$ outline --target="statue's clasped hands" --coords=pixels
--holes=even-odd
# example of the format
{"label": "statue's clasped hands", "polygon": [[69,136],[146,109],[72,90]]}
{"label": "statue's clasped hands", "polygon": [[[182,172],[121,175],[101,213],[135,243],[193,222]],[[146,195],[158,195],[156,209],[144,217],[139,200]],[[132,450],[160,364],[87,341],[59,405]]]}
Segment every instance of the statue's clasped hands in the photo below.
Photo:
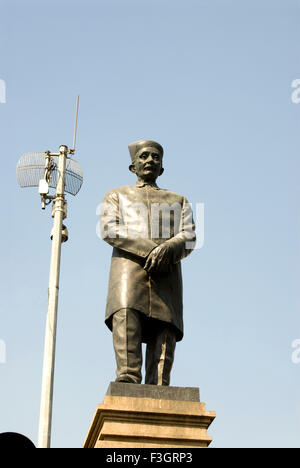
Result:
{"label": "statue's clasped hands", "polygon": [[153,249],[148,256],[145,263],[144,269],[150,274],[154,272],[169,272],[172,262],[171,257],[172,259],[172,252],[170,247],[166,242]]}

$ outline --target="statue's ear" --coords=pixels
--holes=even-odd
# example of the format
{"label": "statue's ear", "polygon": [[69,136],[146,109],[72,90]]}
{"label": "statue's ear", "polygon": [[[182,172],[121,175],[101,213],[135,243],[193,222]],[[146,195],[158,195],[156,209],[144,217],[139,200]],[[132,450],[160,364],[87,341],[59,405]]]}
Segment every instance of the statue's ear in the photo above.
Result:
{"label": "statue's ear", "polygon": [[131,172],[136,173],[136,170],[134,164],[131,164],[129,167],[129,169]]}
{"label": "statue's ear", "polygon": [[164,170],[163,166],[160,171],[160,174],[158,175],[162,175],[164,171]]}

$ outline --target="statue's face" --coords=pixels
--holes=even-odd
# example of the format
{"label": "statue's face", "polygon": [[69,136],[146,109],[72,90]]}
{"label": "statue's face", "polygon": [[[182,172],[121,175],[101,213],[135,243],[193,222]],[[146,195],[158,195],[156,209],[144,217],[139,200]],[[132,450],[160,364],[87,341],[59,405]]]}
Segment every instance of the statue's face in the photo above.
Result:
{"label": "statue's face", "polygon": [[163,172],[162,165],[162,157],[157,150],[153,149],[154,150],[148,150],[143,152],[135,159],[131,170],[136,173],[140,180],[150,181],[154,182],[157,178]]}

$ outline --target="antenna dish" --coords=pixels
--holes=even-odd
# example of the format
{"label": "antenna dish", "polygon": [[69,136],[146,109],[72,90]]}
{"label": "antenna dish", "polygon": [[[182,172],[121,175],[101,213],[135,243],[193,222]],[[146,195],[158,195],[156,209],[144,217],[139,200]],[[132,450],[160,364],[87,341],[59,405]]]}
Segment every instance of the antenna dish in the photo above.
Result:
{"label": "antenna dish", "polygon": [[[45,171],[45,164],[47,156],[47,152],[34,152],[32,153],[26,153],[19,159],[16,170],[17,180],[20,187],[39,187],[40,180],[44,179]],[[83,172],[79,163],[73,159],[68,158],[66,162],[65,187],[65,191],[70,194],[75,196],[79,191],[83,182]],[[54,171],[53,169],[49,183],[49,187],[56,189],[57,179],[58,156],[51,156],[55,166]]]}

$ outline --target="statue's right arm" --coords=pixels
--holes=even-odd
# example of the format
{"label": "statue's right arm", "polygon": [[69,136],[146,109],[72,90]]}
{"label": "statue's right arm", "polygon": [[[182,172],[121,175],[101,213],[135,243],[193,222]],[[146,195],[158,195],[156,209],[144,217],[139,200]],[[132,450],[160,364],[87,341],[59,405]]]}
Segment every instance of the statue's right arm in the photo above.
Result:
{"label": "statue's right arm", "polygon": [[119,196],[117,191],[110,191],[105,195],[101,207],[100,222],[101,238],[112,246],[133,254],[139,257],[146,258],[149,254],[157,245],[155,242],[148,238],[139,237],[137,238],[128,236],[127,227],[122,217],[119,202]]}

